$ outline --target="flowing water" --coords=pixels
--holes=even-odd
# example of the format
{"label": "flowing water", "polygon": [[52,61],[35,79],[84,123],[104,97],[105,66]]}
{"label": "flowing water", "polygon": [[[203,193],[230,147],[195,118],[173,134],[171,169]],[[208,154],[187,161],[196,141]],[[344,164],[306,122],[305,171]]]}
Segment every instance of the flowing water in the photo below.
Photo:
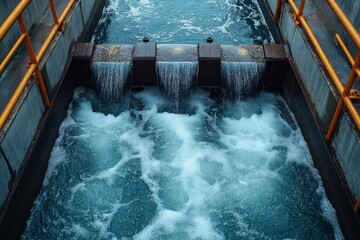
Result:
{"label": "flowing water", "polygon": [[95,62],[91,64],[91,68],[94,75],[94,80],[92,84],[100,99],[110,102],[116,102],[123,101],[124,96],[130,88],[130,82],[131,62]]}
{"label": "flowing water", "polygon": [[256,0],[188,0],[184,1],[176,0],[110,0],[101,20],[96,30],[93,40],[96,44],[107,43],[130,43],[141,42],[146,35],[152,41],[160,43],[198,43],[210,36],[217,42],[223,44],[233,44],[237,43],[246,44],[261,44],[274,41],[273,40]]}
{"label": "flowing water", "polygon": [[[222,62],[224,91],[195,89],[194,85],[197,69],[197,62],[169,62],[159,60],[157,64],[160,91],[154,88],[147,88],[123,95],[132,68],[130,63],[93,63],[94,79],[94,90],[77,88],[67,116],[59,130],[60,135],[53,149],[43,187],[36,201],[22,239],[132,239],[136,240],[201,239],[343,239],[334,210],[326,197],[318,171],[314,168],[307,145],[295,120],[280,95],[259,91],[264,64]],[[210,35],[218,42],[223,44],[272,42],[272,38],[264,22],[256,1],[246,0],[110,0],[94,35],[95,43],[137,43],[145,36],[162,43],[198,43]]]}
{"label": "flowing water", "polygon": [[262,76],[265,69],[265,63],[249,62],[227,62],[223,61],[221,67],[222,67],[223,85],[224,93],[227,99],[232,100],[238,100],[255,94],[259,87]]}
{"label": "flowing water", "polygon": [[207,239],[342,239],[334,211],[327,199],[318,172],[314,167],[307,146],[295,121],[281,97],[274,94],[262,92],[255,98],[230,103],[222,102],[218,93],[199,90],[189,99],[190,111],[186,114],[177,114],[161,111],[168,102],[156,89],[148,89],[132,94],[130,110],[123,111],[119,116],[93,111],[97,100],[92,91],[81,88],[76,91],[67,116],[60,129],[60,135],[53,150],[43,188],[36,202],[22,239]]}

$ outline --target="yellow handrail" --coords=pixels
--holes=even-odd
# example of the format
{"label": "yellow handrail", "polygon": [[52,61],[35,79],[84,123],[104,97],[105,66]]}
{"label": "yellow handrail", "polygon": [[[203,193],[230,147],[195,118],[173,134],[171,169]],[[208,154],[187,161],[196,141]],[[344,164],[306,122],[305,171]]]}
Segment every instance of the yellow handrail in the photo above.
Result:
{"label": "yellow handrail", "polygon": [[2,128],[10,115],[16,103],[21,95],[32,75],[34,74],[43,98],[44,103],[46,107],[50,107],[50,103],[39,67],[39,63],[53,40],[58,30],[64,30],[64,21],[73,6],[77,0],[69,0],[60,17],[57,16],[55,5],[53,0],[49,0],[50,6],[54,21],[54,25],[45,41],[37,54],[35,54],[25,23],[22,16],[23,11],[28,7],[32,0],[21,0],[20,2],[0,27],[0,41],[2,41],[15,22],[18,21],[21,31],[21,35],[12,47],[2,62],[0,62],[0,73],[4,70],[22,43],[24,42],[29,55],[31,63],[15,91],[0,116],[0,129]]}
{"label": "yellow handrail", "polygon": [[15,8],[5,21],[3,23],[0,28],[0,42],[4,38],[10,29],[17,20],[18,18],[31,2],[33,0],[22,0]]}
{"label": "yellow handrail", "polygon": [[346,15],[342,10],[340,6],[337,4],[335,0],[327,0],[328,5],[330,6],[337,17],[342,24],[344,28],[348,33],[351,38],[358,49],[360,49],[360,39],[358,31],[356,29]]}
{"label": "yellow handrail", "polygon": [[[349,112],[358,128],[360,129],[360,117],[359,113],[349,97],[350,92],[353,84],[356,79],[356,76],[360,76],[360,60],[359,53],[356,60],[352,62],[350,61],[352,69],[345,86],[343,85],[341,81],[322,48],[316,37],[312,31],[303,14],[303,10],[305,5],[305,0],[301,1],[300,9],[299,10],[293,0],[288,0],[288,2],[293,11],[294,11],[297,22],[301,24],[319,56],[325,68],[328,72],[330,77],[341,96],[336,110],[326,136],[326,140],[330,139],[340,116],[344,105],[345,104],[349,111]],[[334,12],[343,26],[350,36],[354,43],[358,48],[360,53],[360,39],[359,34],[355,28],[345,14],[334,0],[327,0],[328,4]],[[281,9],[276,9],[274,16],[278,16]],[[348,56],[347,57],[351,56],[348,51],[344,53]],[[278,5],[280,4],[281,0],[278,0]]]}
{"label": "yellow handrail", "polygon": [[353,209],[356,214],[360,209],[360,198],[359,198]]}

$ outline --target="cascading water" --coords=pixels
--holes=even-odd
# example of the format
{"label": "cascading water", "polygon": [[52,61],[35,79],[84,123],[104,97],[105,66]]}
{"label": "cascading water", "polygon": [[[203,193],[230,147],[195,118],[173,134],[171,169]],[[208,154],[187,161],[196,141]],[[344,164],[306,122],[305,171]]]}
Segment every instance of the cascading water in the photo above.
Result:
{"label": "cascading water", "polygon": [[130,80],[131,76],[131,69],[132,67],[131,62],[125,61],[127,62],[94,62],[90,65],[94,76],[93,81],[93,87],[95,91],[97,96],[94,100],[93,108],[95,112],[100,112],[106,114],[111,114],[115,116],[119,115],[124,110],[128,109],[129,105]]}
{"label": "cascading water", "polygon": [[125,94],[129,90],[130,84],[131,62],[93,62],[91,66],[92,71],[94,76],[93,87],[101,100],[112,102],[120,102],[124,101]]}
{"label": "cascading water", "polygon": [[224,95],[227,100],[239,100],[249,96],[253,95],[259,87],[262,76],[265,69],[265,63],[251,62],[227,62],[223,61],[221,66],[222,66],[223,85],[224,91]]}
{"label": "cascading water", "polygon": [[190,97],[191,93],[195,89],[196,85],[196,79],[198,63],[196,62],[157,62],[157,67],[160,91],[171,100],[175,103],[176,111],[178,111],[182,101]]}
{"label": "cascading water", "polygon": [[158,111],[161,106],[169,102],[155,89],[146,89],[132,94],[132,108],[116,116],[93,112],[93,91],[79,87],[76,91],[66,119],[60,129],[60,135],[53,150],[42,190],[36,202],[22,239],[111,239],[160,240],[179,239],[183,240],[290,239],[342,239],[335,213],[327,199],[318,173],[312,163],[309,151],[294,118],[279,95],[261,92],[257,97],[231,103],[219,104],[215,93],[199,90],[188,99],[189,103],[195,110],[193,114],[177,114]]}
{"label": "cascading water", "polygon": [[[261,92],[254,98],[243,98],[255,92],[258,87],[264,67],[264,63],[249,63],[257,54],[245,47],[230,47],[223,50],[222,70],[227,98],[243,100],[232,102],[222,102],[218,92],[208,92],[200,90],[190,96],[197,72],[197,49],[190,46],[157,46],[157,68],[160,88],[165,94],[149,89],[132,93],[130,108],[115,115],[99,113],[96,109],[98,101],[91,89],[77,88],[68,115],[59,130],[60,135],[53,149],[43,187],[35,203],[22,239],[115,239],[154,240],[180,239],[184,240],[207,239],[343,239],[335,212],[326,197],[319,174],[313,165],[309,151],[294,118],[279,95]],[[145,34],[152,40],[159,42],[197,43],[206,36],[212,36],[221,44],[272,42],[255,1],[212,0],[166,1],[125,1],[111,0],[108,9],[98,27],[94,42],[127,42],[132,44],[142,39]],[[122,101],[131,66],[129,61],[117,58],[132,52],[132,47],[126,52],[120,47],[105,51],[98,47],[100,58],[104,57],[113,63],[92,63],[95,79],[94,86],[101,99],[111,102]],[[189,108],[194,109],[193,114],[178,114],[162,110],[175,103],[179,106],[179,100],[188,98]],[[176,54],[177,60],[169,59],[170,54]]]}

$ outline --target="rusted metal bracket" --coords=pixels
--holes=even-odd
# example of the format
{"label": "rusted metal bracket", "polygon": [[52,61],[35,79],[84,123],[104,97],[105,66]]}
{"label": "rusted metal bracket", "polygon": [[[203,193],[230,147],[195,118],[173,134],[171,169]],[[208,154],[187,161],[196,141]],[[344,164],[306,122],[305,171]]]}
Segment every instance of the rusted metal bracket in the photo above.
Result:
{"label": "rusted metal bracket", "polygon": [[60,26],[59,29],[61,32],[64,32],[67,27],[68,24],[69,23],[64,21]]}
{"label": "rusted metal bracket", "polygon": [[349,98],[352,99],[360,99],[360,91],[356,89],[351,89],[348,95]]}
{"label": "rusted metal bracket", "polygon": [[353,209],[353,210],[356,214],[360,209],[360,198],[359,198]]}

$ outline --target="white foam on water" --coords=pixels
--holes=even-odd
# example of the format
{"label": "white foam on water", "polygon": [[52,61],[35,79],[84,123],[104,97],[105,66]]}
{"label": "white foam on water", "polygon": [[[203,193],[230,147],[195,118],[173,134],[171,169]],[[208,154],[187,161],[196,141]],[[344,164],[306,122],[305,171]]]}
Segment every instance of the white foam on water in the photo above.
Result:
{"label": "white foam on water", "polygon": [[[315,236],[342,238],[334,210],[326,198],[318,173],[314,167],[305,142],[290,113],[282,114],[288,111],[281,97],[263,92],[255,99],[227,104],[223,108],[223,114],[213,115],[214,102],[205,91],[197,91],[190,101],[196,111],[192,114],[177,114],[157,111],[166,101],[156,90],[152,89],[133,94],[133,100],[136,107],[117,116],[101,114],[92,110],[92,94],[87,90],[81,89],[76,91],[68,116],[60,129],[60,136],[55,145],[47,175],[47,180],[37,200],[23,238],[49,239],[53,236],[62,236],[67,239],[84,238],[109,239],[296,239],[302,236],[295,229],[300,228],[308,234],[320,234]],[[315,224],[313,228],[303,224],[308,217],[307,203],[319,207],[312,215],[311,224]],[[310,189],[302,189],[302,183],[294,181],[292,175],[309,183]],[[333,227],[333,232],[321,232],[321,228],[327,224]],[[302,204],[300,195],[311,201]],[[80,146],[79,153],[72,152],[75,146]],[[299,214],[300,222],[290,214]],[[299,189],[291,189],[295,184],[299,184]],[[291,209],[295,205],[300,209]]]}

